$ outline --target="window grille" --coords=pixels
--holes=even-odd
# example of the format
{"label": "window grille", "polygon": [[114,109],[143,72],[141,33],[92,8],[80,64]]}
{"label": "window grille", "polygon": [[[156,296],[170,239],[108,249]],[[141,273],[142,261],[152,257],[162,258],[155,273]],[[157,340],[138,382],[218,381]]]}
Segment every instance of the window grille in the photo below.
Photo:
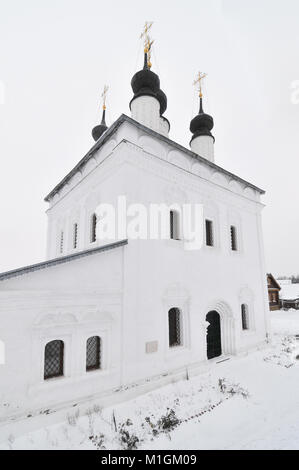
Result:
{"label": "window grille", "polygon": [[73,229],[73,248],[76,249],[78,244],[78,225],[79,224],[75,223]]}
{"label": "window grille", "polygon": [[102,368],[101,367],[101,339],[97,336],[93,336],[88,339],[86,345],[86,371],[94,370]]}
{"label": "window grille", "polygon": [[60,253],[63,253],[64,243],[64,233],[65,232],[61,231],[60,238]]}
{"label": "window grille", "polygon": [[44,380],[56,377],[63,376],[64,370],[64,345],[63,341],[59,340],[55,340],[48,343],[45,348],[44,365]]}
{"label": "window grille", "polygon": [[169,347],[173,347],[181,345],[181,313],[179,309],[177,308],[173,308],[168,311],[169,332]]}
{"label": "window grille", "polygon": [[175,211],[170,211],[170,239],[177,240],[179,240],[180,239],[179,234],[180,234],[179,223],[179,214]]}
{"label": "window grille", "polygon": [[213,228],[213,223],[211,220],[207,220],[205,221],[206,229],[206,245],[209,246],[214,246]]}
{"label": "window grille", "polygon": [[237,240],[236,227],[232,226],[230,227],[231,237],[231,250],[233,251],[237,251]]}
{"label": "window grille", "polygon": [[244,330],[248,330],[249,328],[248,308],[248,306],[246,304],[242,304],[241,306],[242,324],[242,329]]}
{"label": "window grille", "polygon": [[97,215],[95,214],[93,214],[91,218],[91,237],[90,239],[91,243],[95,242],[96,240],[96,235],[97,219]]}

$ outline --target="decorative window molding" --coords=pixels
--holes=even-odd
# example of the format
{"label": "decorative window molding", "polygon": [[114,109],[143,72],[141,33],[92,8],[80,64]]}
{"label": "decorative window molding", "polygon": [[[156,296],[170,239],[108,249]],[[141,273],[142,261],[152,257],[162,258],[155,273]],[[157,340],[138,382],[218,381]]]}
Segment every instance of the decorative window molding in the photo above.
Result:
{"label": "decorative window molding", "polygon": [[[83,381],[94,380],[95,375],[109,375],[113,353],[112,339],[113,337],[113,324],[116,318],[113,314],[92,309],[82,312],[81,308],[77,308],[77,312],[69,312],[65,311],[64,313],[54,312],[42,313],[38,315],[32,327],[32,363],[36,363],[38,367],[33,367],[31,371],[31,382],[28,393],[33,394],[66,386],[68,384],[77,383],[78,377]],[[45,380],[45,349],[47,344],[57,340],[62,341],[64,345],[63,370],[63,375],[58,374],[50,380]],[[86,373],[86,362],[87,342],[90,337],[100,337],[100,354],[99,369],[94,368],[93,373]]]}
{"label": "decorative window molding", "polygon": [[[165,330],[164,343],[164,349],[166,358],[170,358],[177,354],[181,354],[182,351],[188,349],[190,344],[190,330],[189,326],[190,322],[189,315],[190,305],[190,293],[180,283],[173,283],[165,290],[162,298],[164,314],[164,326]],[[174,308],[180,311],[180,344],[176,347],[171,347],[169,344],[169,311]]]}
{"label": "decorative window molding", "polygon": [[255,332],[255,323],[254,294],[248,286],[244,286],[244,287],[240,289],[239,295],[240,311],[240,327],[241,331],[246,332]]}

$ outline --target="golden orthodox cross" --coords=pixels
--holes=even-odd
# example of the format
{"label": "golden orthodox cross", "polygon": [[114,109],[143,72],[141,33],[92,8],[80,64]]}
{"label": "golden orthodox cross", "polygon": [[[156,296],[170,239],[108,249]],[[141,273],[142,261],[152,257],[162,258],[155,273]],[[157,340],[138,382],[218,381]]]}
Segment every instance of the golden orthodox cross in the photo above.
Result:
{"label": "golden orthodox cross", "polygon": [[205,73],[198,72],[197,78],[196,79],[193,83],[193,85],[198,86],[199,96],[201,99],[202,97],[202,83],[203,79],[208,75]]}
{"label": "golden orthodox cross", "polygon": [[103,91],[102,95],[101,95],[103,103],[103,110],[107,109],[106,108],[106,103],[107,93],[109,89],[110,88],[106,85],[105,84]]}
{"label": "golden orthodox cross", "polygon": [[144,26],[143,32],[141,33],[140,37],[141,39],[144,38],[144,54],[145,52],[148,56],[148,64],[149,68],[151,68],[151,64],[150,60],[151,54],[151,47],[154,41],[150,39],[149,32],[153,24],[153,22],[146,22]]}

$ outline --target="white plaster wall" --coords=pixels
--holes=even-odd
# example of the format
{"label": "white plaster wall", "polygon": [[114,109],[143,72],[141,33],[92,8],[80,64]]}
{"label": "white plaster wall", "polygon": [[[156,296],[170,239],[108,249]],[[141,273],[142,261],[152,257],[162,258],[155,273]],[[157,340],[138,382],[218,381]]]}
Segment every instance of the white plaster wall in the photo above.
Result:
{"label": "white plaster wall", "polygon": [[[6,360],[4,365],[0,366],[0,421],[7,416],[37,409],[50,409],[55,405],[70,401],[75,402],[90,395],[106,391],[120,386],[122,381],[120,349],[121,349],[122,300],[122,248],[117,248],[113,251],[107,251],[5,281],[0,282],[0,326],[1,336],[6,346]],[[64,341],[64,377],[43,380],[44,360],[44,346],[53,339],[60,339]],[[102,370],[85,372],[86,338],[96,335],[102,337]]]}
{"label": "white plaster wall", "polygon": [[[234,198],[237,194],[258,204],[260,198],[259,194],[249,187],[231,179],[225,175],[214,170],[203,162],[200,162],[181,151],[175,150],[168,144],[158,141],[126,122],[121,125],[113,139],[97,152],[91,162],[81,172],[73,177],[72,181],[51,200],[48,212],[48,233],[47,258],[53,258],[61,255],[59,251],[59,240],[61,230],[65,232],[64,241],[64,251],[62,255],[76,251],[72,247],[72,231],[73,225],[77,220],[78,226],[78,244],[77,251],[94,246],[90,244],[90,217],[99,203],[115,200],[119,194],[125,194],[125,180],[120,170],[125,162],[130,160],[133,165],[139,164],[143,157],[149,159],[154,159],[160,166],[156,172],[159,176],[159,171],[167,175],[172,171],[172,178],[176,179],[178,185],[185,186],[193,185],[197,188],[199,180],[203,186],[207,196],[213,187],[222,187],[226,195],[229,189],[229,198]],[[129,185],[137,183],[130,180]],[[130,147],[129,143],[136,144]],[[145,160],[142,164],[148,164]],[[139,152],[135,149],[139,148]]]}
{"label": "white plaster wall", "polygon": [[[261,256],[259,219],[261,207],[239,197],[232,197],[219,188],[211,188],[208,193],[200,181],[197,189],[184,188],[183,192],[171,178],[171,171],[167,180],[162,175],[158,178],[156,174],[150,174],[150,165],[145,168],[131,167],[127,170],[126,181],[141,181],[139,185],[131,185],[130,198],[148,204],[152,202],[179,202],[194,202],[203,203],[207,214],[213,215],[217,234],[217,242],[215,247],[205,247],[201,250],[188,252],[184,248],[182,241],[131,241],[125,251],[125,281],[124,288],[126,320],[124,326],[125,338],[130,338],[130,346],[125,351],[124,369],[126,379],[130,381],[183,368],[206,361],[206,333],[205,316],[211,310],[217,310],[222,316],[223,342],[224,354],[236,354],[263,345],[269,332],[266,318],[265,299],[264,267]],[[184,318],[183,331],[184,340],[182,347],[170,349],[168,343],[167,314],[170,307],[180,307]],[[250,309],[251,327],[249,331],[242,331],[241,320],[241,303],[246,301]],[[235,253],[230,250],[230,225],[233,221],[237,225],[240,250]],[[148,341],[158,341],[158,352],[146,355],[144,344]]]}
{"label": "white plaster wall", "polygon": [[155,98],[150,96],[140,96],[132,101],[131,106],[131,115],[133,119],[144,125],[157,132],[161,132],[160,113],[160,105],[159,101]]}
{"label": "white plaster wall", "polygon": [[[232,318],[223,320],[225,325],[232,324],[225,342],[233,341],[228,352],[242,351],[263,343],[265,339],[266,329],[263,276],[263,250],[260,246],[260,213],[262,209],[258,195],[248,188],[230,180],[223,174],[212,172],[204,165],[177,151],[170,150],[167,145],[135,131],[128,126],[117,135],[120,142],[105,164],[95,169],[68,197],[64,197],[51,211],[70,209],[72,203],[83,207],[84,212],[91,212],[99,202],[116,202],[118,195],[126,195],[128,203],[141,202],[147,205],[153,202],[181,203],[192,202],[203,203],[206,217],[214,221],[215,243],[214,248],[206,247],[198,253],[189,253],[184,250],[182,242],[169,241],[155,242],[130,242],[125,251],[125,290],[125,310],[124,337],[129,339],[129,343],[123,354],[124,359],[125,381],[134,381],[150,374],[155,375],[206,359],[205,328],[205,317],[209,310],[224,303]],[[183,313],[186,317],[186,341],[183,348],[169,351],[167,344],[167,306],[162,298],[172,284],[185,292],[180,304],[185,305]],[[240,305],[244,289],[252,293],[250,312],[253,318],[251,331],[241,331]],[[237,227],[239,252],[235,253],[230,252],[230,224]],[[145,354],[145,343],[149,341],[158,341],[158,353]],[[132,142],[136,142],[138,147],[121,140],[124,135]],[[86,198],[88,187],[98,188]],[[176,298],[168,301],[175,306]]]}
{"label": "white plaster wall", "polygon": [[[211,310],[217,310],[221,316],[223,350],[225,355],[237,354],[263,345],[269,333],[266,286],[261,227],[261,206],[258,194],[246,185],[232,180],[203,163],[125,123],[119,129],[112,142],[97,152],[92,163],[51,202],[49,211],[48,254],[50,258],[57,256],[57,235],[62,226],[67,234],[66,240],[71,240],[71,227],[75,220],[79,220],[78,251],[96,246],[89,241],[89,217],[100,202],[116,204],[118,195],[126,195],[128,204],[135,203],[203,203],[206,216],[213,219],[215,232],[215,246],[189,252],[185,250],[182,241],[167,240],[157,241],[129,240],[129,244],[120,249],[102,253],[0,283],[0,330],[4,332],[7,363],[0,370],[1,378],[0,403],[11,402],[11,408],[2,408],[2,413],[34,408],[45,408],[70,400],[74,401],[110,391],[120,386],[162,374],[171,374],[178,370],[194,369],[206,363],[206,314]],[[42,378],[44,343],[55,338],[64,340],[67,347],[66,377],[44,382]],[[105,370],[89,375],[84,371],[85,339],[98,331],[106,339]],[[168,348],[168,310],[172,307],[179,307],[182,313],[183,345],[172,349]],[[251,329],[244,333],[241,328],[240,304],[245,301],[250,307]],[[237,226],[239,252],[233,253],[230,249],[230,224]],[[157,352],[146,353],[146,342],[157,342]],[[65,253],[73,251],[68,243]]]}
{"label": "white plaster wall", "polygon": [[212,162],[214,162],[214,141],[212,137],[210,136],[199,136],[192,140],[191,145],[191,150],[201,156]]}

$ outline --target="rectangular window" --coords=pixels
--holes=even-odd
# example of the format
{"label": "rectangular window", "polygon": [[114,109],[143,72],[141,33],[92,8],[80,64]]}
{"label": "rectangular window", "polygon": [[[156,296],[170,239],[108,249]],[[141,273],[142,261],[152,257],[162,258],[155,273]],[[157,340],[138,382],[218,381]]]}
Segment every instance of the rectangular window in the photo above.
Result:
{"label": "rectangular window", "polygon": [[206,235],[206,245],[209,246],[214,246],[213,228],[213,223],[211,220],[207,220],[205,221]]}
{"label": "rectangular window", "polygon": [[101,367],[101,341],[100,337],[96,336],[92,336],[94,337],[90,337],[87,341],[86,348],[86,371],[94,370],[102,368]]}
{"label": "rectangular window", "polygon": [[169,332],[169,347],[173,347],[181,345],[181,314],[179,309],[177,308],[173,308],[168,311]]}
{"label": "rectangular window", "polygon": [[61,231],[60,238],[60,253],[63,253],[64,243],[64,233],[65,232]]}
{"label": "rectangular window", "polygon": [[249,328],[248,308],[249,307],[245,304],[242,304],[241,306],[242,322],[242,329],[244,330],[248,330]]}
{"label": "rectangular window", "polygon": [[91,243],[95,242],[96,241],[96,237],[97,221],[97,215],[95,214],[93,214],[91,218],[90,235],[90,239]]}
{"label": "rectangular window", "polygon": [[79,224],[75,223],[73,229],[73,248],[76,249],[78,244],[78,225]]}
{"label": "rectangular window", "polygon": [[230,228],[231,240],[231,250],[233,251],[237,251],[237,237],[236,228],[235,226],[231,226]]}
{"label": "rectangular window", "polygon": [[179,216],[178,212],[174,211],[170,211],[170,239],[175,240],[179,240],[180,238],[180,231],[179,220]]}

